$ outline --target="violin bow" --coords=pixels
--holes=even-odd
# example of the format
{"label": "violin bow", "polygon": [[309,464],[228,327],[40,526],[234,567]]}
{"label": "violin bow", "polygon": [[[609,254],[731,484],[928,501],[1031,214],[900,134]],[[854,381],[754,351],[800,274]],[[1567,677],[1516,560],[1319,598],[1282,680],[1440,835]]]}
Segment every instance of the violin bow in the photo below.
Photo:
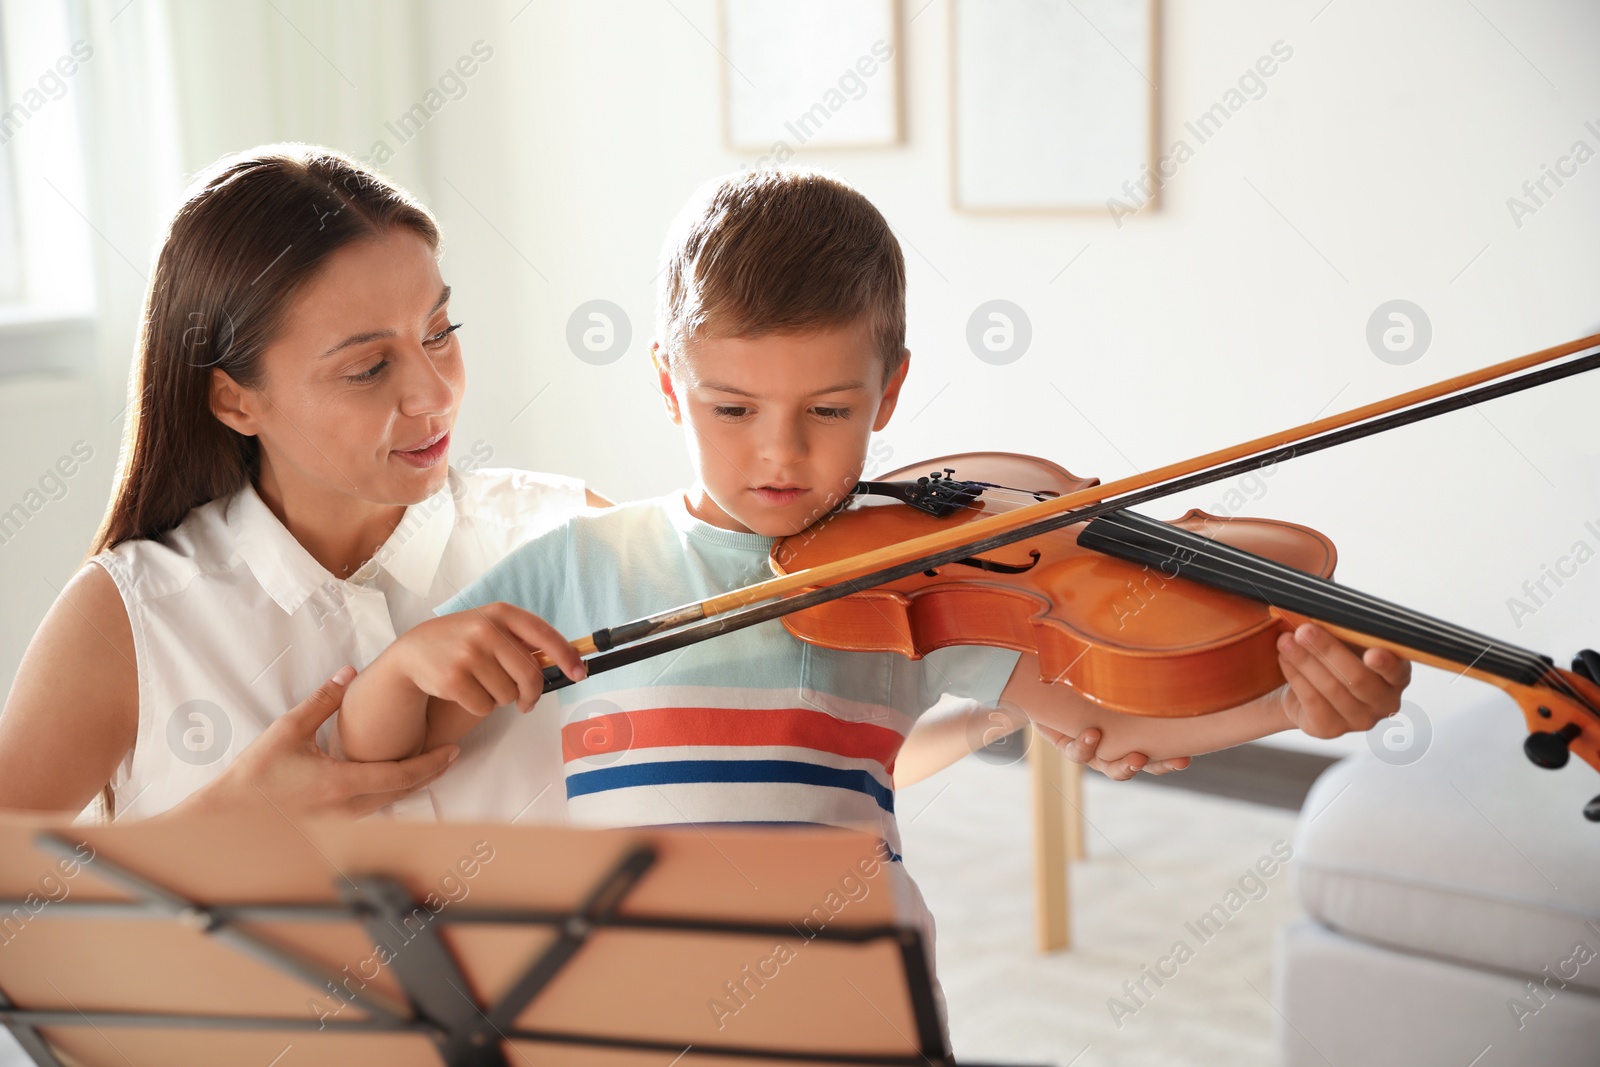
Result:
{"label": "violin bow", "polygon": [[[1589,349],[1600,349],[1600,334],[1594,334],[1222,449],[850,557],[794,572],[603,630],[573,641],[591,676],[888,583],[1131,506],[1493,399],[1579,374],[1600,366],[1600,350],[1557,365],[1555,361]],[[535,654],[548,692],[573,684],[543,652]]]}

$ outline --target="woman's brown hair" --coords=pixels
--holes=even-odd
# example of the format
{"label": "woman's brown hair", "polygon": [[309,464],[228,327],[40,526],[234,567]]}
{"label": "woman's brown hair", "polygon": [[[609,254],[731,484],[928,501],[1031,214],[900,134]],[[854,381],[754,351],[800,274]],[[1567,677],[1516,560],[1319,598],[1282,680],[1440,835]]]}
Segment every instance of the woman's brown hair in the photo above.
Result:
{"label": "woman's brown hair", "polygon": [[119,470],[108,508],[90,549],[90,557],[132,539],[157,538],[176,527],[193,508],[240,490],[259,473],[258,440],[233,431],[214,416],[210,404],[212,369],[220,369],[245,388],[261,385],[261,355],[278,335],[297,294],[335,252],[358,241],[381,237],[396,226],[413,229],[437,251],[440,231],[430,212],[404,190],[340,153],[314,146],[283,143],[224,158],[198,178],[167,230],[147,291]]}

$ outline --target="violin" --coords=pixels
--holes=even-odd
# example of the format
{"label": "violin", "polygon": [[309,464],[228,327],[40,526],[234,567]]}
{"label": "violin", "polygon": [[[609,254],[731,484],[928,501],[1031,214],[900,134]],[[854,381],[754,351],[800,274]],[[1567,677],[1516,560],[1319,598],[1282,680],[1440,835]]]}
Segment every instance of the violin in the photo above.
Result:
{"label": "violin", "polygon": [[[1074,684],[1090,699],[1120,711],[1167,716],[1206,714],[1242,703],[1284,684],[1277,665],[1276,637],[1302,621],[1313,621],[1353,644],[1388,648],[1405,658],[1479,678],[1505,690],[1521,706],[1530,729],[1524,751],[1538,766],[1561,767],[1573,752],[1600,771],[1600,655],[1584,651],[1567,672],[1548,658],[1331,582],[1336,549],[1317,531],[1275,520],[1222,518],[1195,512],[1165,524],[1126,508],[1600,367],[1600,333],[1493,365],[1296,427],[1108,483],[1078,477],[1050,462],[995,452],[946,458],[930,473],[859,483],[839,508],[772,548],[773,579],[594,632],[574,641],[591,675],[780,617],[800,639],[844,649],[891,650],[914,657],[951,643],[985,643],[1037,654],[1046,680]],[[541,652],[546,691],[573,683]],[[1599,795],[1583,809],[1586,818],[1600,823]]]}
{"label": "violin", "polygon": [[[1581,651],[1569,673],[1547,658],[1332,582],[1336,548],[1324,534],[1302,525],[1272,519],[1214,516],[1195,508],[1170,524],[1123,510],[1011,543],[1002,550],[961,559],[783,616],[785,629],[807,643],[848,651],[897,652],[914,659],[950,645],[987,645],[1037,655],[1042,679],[1071,686],[1082,696],[1115,712],[1178,718],[1225,710],[1284,685],[1276,644],[1278,636],[1312,620],[1351,643],[1388,648],[1405,658],[1489,682],[1505,690],[1522,708],[1530,730],[1524,753],[1541,768],[1560,768],[1574,751],[1600,771],[1600,653]],[[854,499],[802,533],[775,542],[769,560],[775,574],[801,573],[953,526],[1096,485],[1044,459],[1003,453],[969,453],[932,460],[857,486]],[[1584,807],[1587,819],[1600,822],[1599,796]]]}
{"label": "violin", "polygon": [[[782,617],[786,630],[807,643],[848,651],[896,652],[914,659],[951,645],[990,645],[1038,656],[1041,678],[1069,685],[1089,700],[1118,712],[1170,717],[1204,714],[1237,706],[1285,684],[1278,666],[1277,636],[1302,620],[1270,606],[1184,578],[1170,562],[1131,563],[1079,543],[1082,526],[1068,526]],[[857,486],[854,499],[802,533],[775,542],[768,561],[777,576],[812,568],[930,533],[1098,484],[1044,459],[1004,453],[973,453],[936,458]],[[1337,555],[1327,536],[1304,526],[1269,519],[1221,518],[1195,509],[1171,524],[1320,578],[1331,577]]]}

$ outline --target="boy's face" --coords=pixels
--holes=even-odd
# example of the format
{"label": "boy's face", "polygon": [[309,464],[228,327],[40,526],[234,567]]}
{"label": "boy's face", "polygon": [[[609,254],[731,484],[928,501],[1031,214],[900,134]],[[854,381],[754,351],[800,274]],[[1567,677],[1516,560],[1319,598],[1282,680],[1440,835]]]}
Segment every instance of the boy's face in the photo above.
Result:
{"label": "boy's face", "polygon": [[667,370],[657,345],[652,347],[660,385],[670,417],[684,428],[689,453],[697,478],[687,501],[694,516],[721,528],[778,537],[797,533],[830,511],[857,484],[864,465],[870,433],[885,427],[896,405],[909,359],[885,382],[884,365],[864,321],[805,333],[772,333],[753,338],[718,338],[698,341]]}

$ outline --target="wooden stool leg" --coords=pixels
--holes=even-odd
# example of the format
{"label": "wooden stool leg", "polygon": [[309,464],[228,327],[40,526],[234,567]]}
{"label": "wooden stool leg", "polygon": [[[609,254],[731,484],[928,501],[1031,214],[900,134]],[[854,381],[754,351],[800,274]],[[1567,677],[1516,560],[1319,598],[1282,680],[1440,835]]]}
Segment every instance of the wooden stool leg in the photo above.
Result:
{"label": "wooden stool leg", "polygon": [[[1067,863],[1075,837],[1081,849],[1081,832],[1073,833],[1077,826],[1076,812],[1069,820],[1065,798],[1068,774],[1078,771],[1048,739],[1035,732],[1028,751],[1034,810],[1036,926],[1038,951],[1046,953],[1070,947],[1069,894]],[[1076,784],[1077,775],[1072,773],[1071,777]]]}
{"label": "wooden stool leg", "polygon": [[1064,802],[1065,806],[1067,853],[1071,860],[1082,860],[1086,857],[1085,847],[1082,782],[1083,769],[1082,765],[1063,759],[1065,774]]}

